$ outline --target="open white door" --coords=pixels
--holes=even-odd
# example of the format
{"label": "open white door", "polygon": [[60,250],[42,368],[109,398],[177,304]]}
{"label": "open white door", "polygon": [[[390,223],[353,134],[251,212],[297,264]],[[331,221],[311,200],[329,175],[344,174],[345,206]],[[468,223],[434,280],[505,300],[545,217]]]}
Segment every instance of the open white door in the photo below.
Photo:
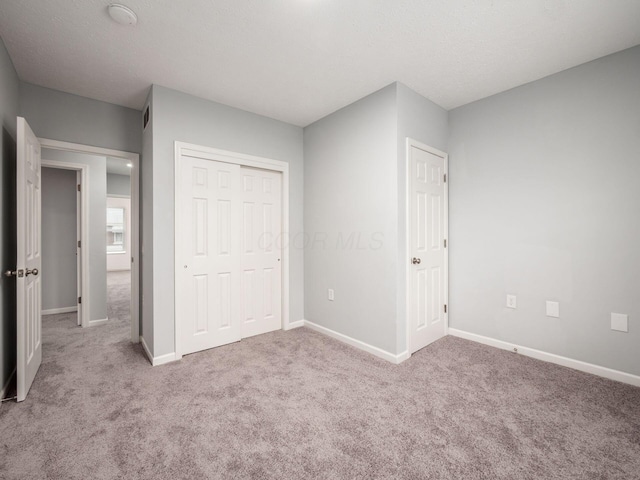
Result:
{"label": "open white door", "polygon": [[12,272],[17,278],[17,402],[25,399],[40,366],[42,358],[41,325],[41,278],[39,274],[41,267],[41,148],[38,140],[23,117],[18,117],[17,122],[17,271]]}

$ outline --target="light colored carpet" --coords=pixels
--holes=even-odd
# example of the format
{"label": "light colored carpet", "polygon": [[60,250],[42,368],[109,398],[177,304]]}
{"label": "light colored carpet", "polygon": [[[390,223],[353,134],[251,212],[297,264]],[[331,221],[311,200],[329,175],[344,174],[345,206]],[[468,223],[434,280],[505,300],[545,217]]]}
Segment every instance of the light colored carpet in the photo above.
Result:
{"label": "light colored carpet", "polygon": [[116,271],[107,273],[107,313],[109,320],[113,320],[120,323],[129,323],[130,319],[131,285],[131,275],[130,271]]}
{"label": "light colored carpet", "polygon": [[279,331],[185,357],[182,361],[154,368],[149,365],[139,345],[129,344],[127,321],[88,329],[73,328],[73,315],[61,316],[44,325],[44,361],[26,402],[4,404],[0,409],[0,478],[7,479],[37,478],[58,479],[180,479],[195,478],[228,479],[526,479],[640,479],[640,389],[451,337],[436,342],[397,367],[304,328],[288,332]]}
{"label": "light colored carpet", "polygon": [[101,351],[130,340],[130,272],[108,272],[107,277],[107,310],[108,322],[102,325],[83,329],[77,326],[77,317],[75,313],[43,316],[43,364],[61,355],[71,361],[78,357],[86,350],[95,348]]}

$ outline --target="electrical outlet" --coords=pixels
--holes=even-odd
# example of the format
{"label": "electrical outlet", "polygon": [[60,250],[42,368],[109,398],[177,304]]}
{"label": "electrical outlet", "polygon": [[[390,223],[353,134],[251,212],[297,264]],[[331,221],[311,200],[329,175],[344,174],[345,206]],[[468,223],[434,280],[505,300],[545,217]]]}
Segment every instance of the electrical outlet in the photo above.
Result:
{"label": "electrical outlet", "polygon": [[506,306],[509,308],[516,309],[517,307],[517,299],[516,295],[509,295],[509,293],[506,297]]}
{"label": "electrical outlet", "polygon": [[611,313],[611,330],[613,330],[628,333],[628,315],[624,314],[615,313]]}
{"label": "electrical outlet", "polygon": [[546,301],[546,315],[550,317],[558,318],[560,317],[559,312],[559,302],[551,301]]}
{"label": "electrical outlet", "polygon": [[328,300],[333,301],[334,301],[335,297],[334,290],[332,289],[328,289]]}

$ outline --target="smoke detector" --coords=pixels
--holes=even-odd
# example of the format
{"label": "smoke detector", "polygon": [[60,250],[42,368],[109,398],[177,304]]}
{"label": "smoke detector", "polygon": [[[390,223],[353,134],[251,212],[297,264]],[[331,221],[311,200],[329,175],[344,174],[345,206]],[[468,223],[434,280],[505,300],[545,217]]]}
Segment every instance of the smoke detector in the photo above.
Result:
{"label": "smoke detector", "polygon": [[128,7],[124,5],[114,3],[108,6],[108,11],[111,18],[116,22],[122,25],[133,26],[137,25],[137,17],[135,13]]}

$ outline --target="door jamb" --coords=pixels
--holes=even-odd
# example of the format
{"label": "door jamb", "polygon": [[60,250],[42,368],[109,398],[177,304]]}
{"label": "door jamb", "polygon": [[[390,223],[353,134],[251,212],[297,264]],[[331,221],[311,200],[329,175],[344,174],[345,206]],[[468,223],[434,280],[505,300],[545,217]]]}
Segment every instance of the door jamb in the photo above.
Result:
{"label": "door jamb", "polygon": [[175,200],[174,221],[175,251],[174,264],[174,338],[175,360],[182,359],[180,340],[180,330],[179,313],[180,301],[178,293],[178,285],[176,281],[180,267],[179,254],[182,245],[180,232],[181,208],[179,190],[181,177],[180,172],[180,158],[184,156],[227,163],[248,167],[258,168],[282,173],[282,296],[282,330],[289,330],[289,324],[289,230],[289,164],[282,161],[218,149],[183,142],[175,141],[174,170],[174,196]]}
{"label": "door jamb", "polygon": [[[77,187],[76,198],[76,240],[80,243],[76,244],[77,258],[76,262],[77,288],[78,303],[77,308],[78,313],[77,318],[77,325],[81,326],[84,317],[81,302],[81,298],[83,290],[83,284],[82,277],[84,269],[82,264],[83,254],[82,245],[83,237],[82,235],[85,222],[82,218],[84,210],[84,202],[82,188],[83,183],[82,176],[82,171],[76,170],[76,183]],[[90,182],[86,182],[87,186]]]}
{"label": "door jamb", "polygon": [[90,319],[90,297],[88,293],[90,289],[89,262],[89,248],[90,243],[89,230],[89,226],[90,218],[88,212],[90,190],[89,185],[90,165],[77,163],[73,163],[42,158],[41,161],[41,167],[67,170],[79,172],[80,178],[81,218],[76,218],[80,225],[80,238],[81,242],[80,253],[81,277],[80,282],[81,288],[77,295],[83,297],[81,302],[78,306],[82,327],[88,327]]}
{"label": "door jamb", "polygon": [[[448,205],[448,190],[449,186],[448,165],[448,154],[411,138],[407,136],[406,141],[406,151],[405,218],[406,229],[405,233],[406,241],[405,276],[406,280],[406,320],[405,324],[406,328],[406,344],[407,358],[412,355],[411,348],[411,314],[413,305],[412,284],[411,274],[412,270],[409,258],[411,255],[411,204],[411,148],[414,147],[425,151],[431,153],[444,159],[444,170],[447,180],[444,184],[444,238],[447,242],[447,248],[445,249],[444,270],[444,301],[447,306],[449,305],[449,289],[448,285],[449,275],[449,245],[448,218],[449,214]],[[449,307],[444,314],[444,325],[445,335],[448,335],[449,327]]]}
{"label": "door jamb", "polygon": [[[78,153],[125,159],[132,164],[131,175],[131,246],[132,250],[131,281],[131,306],[130,310],[131,322],[131,343],[138,343],[140,339],[140,243],[139,226],[140,222],[139,197],[140,165],[139,154],[135,153],[67,142],[42,138],[38,138],[42,148],[66,151]],[[89,317],[88,308],[86,317],[83,310],[83,320]],[[88,295],[87,288],[82,287]]]}

